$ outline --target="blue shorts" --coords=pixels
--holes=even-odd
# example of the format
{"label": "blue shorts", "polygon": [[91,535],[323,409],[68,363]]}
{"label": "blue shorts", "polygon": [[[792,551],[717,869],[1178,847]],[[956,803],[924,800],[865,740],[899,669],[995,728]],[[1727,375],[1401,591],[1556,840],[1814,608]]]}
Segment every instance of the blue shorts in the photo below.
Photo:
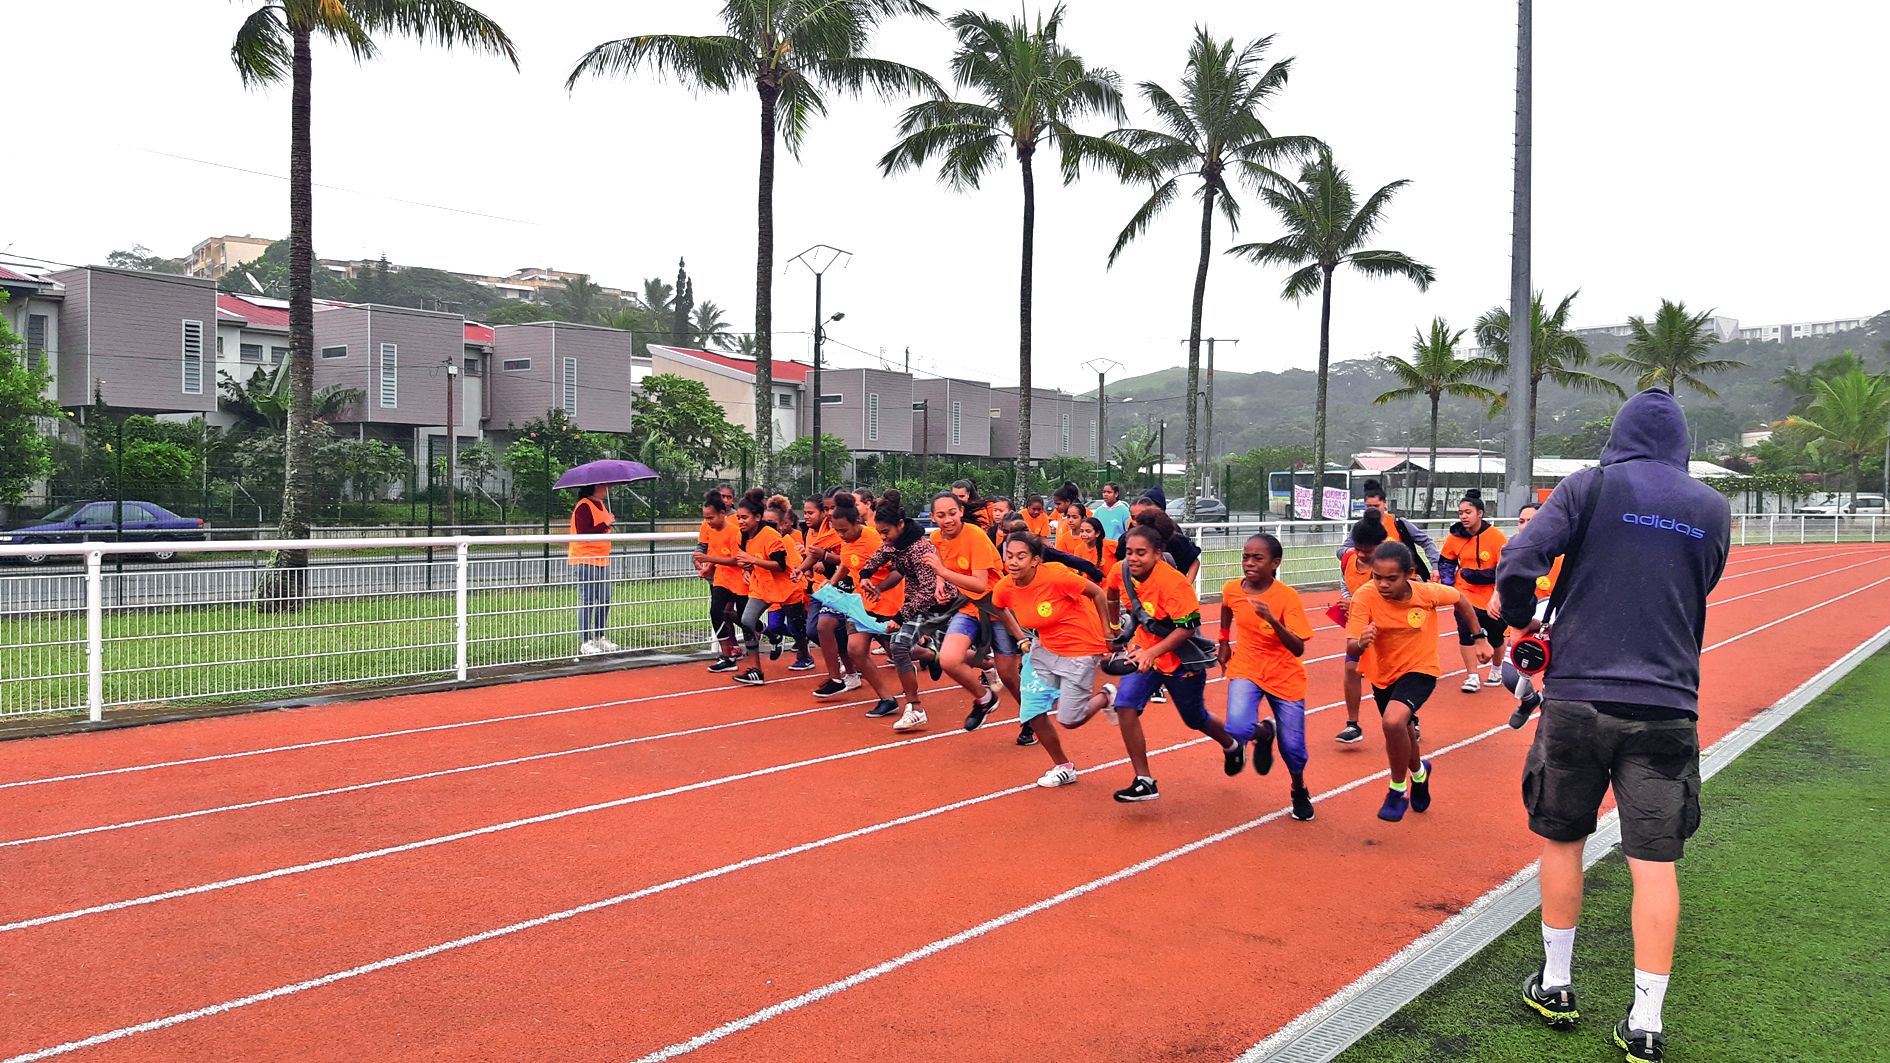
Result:
{"label": "blue shorts", "polygon": [[1121,679],[1114,707],[1118,710],[1142,711],[1152,695],[1165,686],[1169,692],[1171,701],[1184,722],[1192,729],[1200,731],[1210,718],[1205,709],[1204,698],[1206,675],[1204,671],[1187,671],[1167,674],[1152,669],[1133,673]]}
{"label": "blue shorts", "polygon": [[[991,624],[993,639],[993,651],[1000,656],[1019,656],[1020,648],[1007,629],[1000,623]],[[960,634],[967,636],[975,643],[978,637],[979,620],[976,616],[960,613],[953,616],[947,629],[947,635]]]}

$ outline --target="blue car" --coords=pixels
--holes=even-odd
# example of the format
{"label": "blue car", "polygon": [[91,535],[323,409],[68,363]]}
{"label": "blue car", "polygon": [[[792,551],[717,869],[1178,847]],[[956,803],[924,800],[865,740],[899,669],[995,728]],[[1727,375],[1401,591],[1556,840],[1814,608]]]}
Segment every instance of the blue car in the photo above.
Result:
{"label": "blue car", "polygon": [[[34,524],[0,533],[0,544],[54,544],[93,541],[119,541],[115,510],[122,506],[123,526],[122,540],[129,542],[151,541],[155,544],[149,555],[153,560],[170,561],[176,557],[178,541],[206,540],[205,523],[201,519],[183,517],[153,503],[127,500],[121,503],[106,501],[87,501],[71,503],[53,510]],[[28,554],[23,559],[30,565],[44,564],[50,557],[46,554]]]}

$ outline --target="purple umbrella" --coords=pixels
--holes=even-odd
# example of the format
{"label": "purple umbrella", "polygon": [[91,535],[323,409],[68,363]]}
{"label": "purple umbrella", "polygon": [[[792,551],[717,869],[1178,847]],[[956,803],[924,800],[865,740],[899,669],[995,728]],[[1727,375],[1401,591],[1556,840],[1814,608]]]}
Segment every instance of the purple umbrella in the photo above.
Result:
{"label": "purple umbrella", "polygon": [[594,485],[622,483],[659,478],[658,474],[642,463],[624,460],[604,459],[583,464],[567,471],[557,480],[555,487],[560,489]]}

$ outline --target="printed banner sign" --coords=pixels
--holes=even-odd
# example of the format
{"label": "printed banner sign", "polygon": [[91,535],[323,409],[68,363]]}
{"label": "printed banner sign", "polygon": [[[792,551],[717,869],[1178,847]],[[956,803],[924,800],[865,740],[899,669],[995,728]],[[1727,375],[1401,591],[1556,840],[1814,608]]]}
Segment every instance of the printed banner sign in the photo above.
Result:
{"label": "printed banner sign", "polygon": [[1322,513],[1326,518],[1343,520],[1351,518],[1351,497],[1348,490],[1341,488],[1325,487],[1323,495]]}
{"label": "printed banner sign", "polygon": [[1295,485],[1293,489],[1293,510],[1295,519],[1310,519],[1312,515],[1313,501],[1313,493],[1310,486],[1301,486]]}

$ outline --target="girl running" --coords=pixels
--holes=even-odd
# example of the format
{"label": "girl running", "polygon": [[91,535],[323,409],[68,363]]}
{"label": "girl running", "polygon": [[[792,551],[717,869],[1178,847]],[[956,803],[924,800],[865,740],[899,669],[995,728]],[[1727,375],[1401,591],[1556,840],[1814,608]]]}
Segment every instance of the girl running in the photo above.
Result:
{"label": "girl running", "polygon": [[987,532],[994,526],[989,501],[980,497],[974,481],[970,479],[960,479],[952,483],[950,491],[958,500],[964,511],[965,519]]}
{"label": "girl running", "polygon": [[1053,507],[1056,519],[1055,548],[1067,552],[1074,552],[1073,548],[1078,545],[1077,530],[1080,523],[1088,517],[1089,513],[1082,504],[1080,488],[1073,482],[1067,481],[1053,494]]}
{"label": "girl running", "polygon": [[[1354,597],[1372,578],[1372,554],[1376,547],[1389,539],[1378,510],[1368,506],[1351,531],[1352,547],[1342,551],[1339,560],[1341,575],[1341,612],[1348,610]],[[1363,740],[1363,732],[1359,725],[1362,696],[1362,685],[1356,655],[1348,652],[1345,657],[1343,687],[1348,722],[1335,739],[1342,744],[1355,744]]]}
{"label": "girl running", "polygon": [[737,505],[737,520],[743,534],[743,543],[735,558],[749,571],[750,593],[740,618],[746,654],[746,668],[731,678],[738,684],[756,686],[766,682],[760,667],[760,641],[764,614],[772,607],[791,608],[800,614],[804,625],[805,605],[794,601],[797,588],[789,577],[792,543],[781,535],[775,523],[785,515],[776,510],[768,510],[760,501],[747,496]]}
{"label": "girl running", "polygon": [[1050,534],[1051,517],[1047,511],[1042,497],[1037,495],[1027,497],[1023,515],[1028,531],[1041,539],[1047,539]]}
{"label": "girl running", "polygon": [[[790,575],[808,596],[828,581],[827,570],[819,565],[818,561],[838,549],[840,538],[831,528],[828,517],[832,502],[830,497],[812,496],[803,501],[801,527],[793,538],[800,550],[801,560]],[[817,619],[820,615],[819,607],[810,604],[805,629],[797,645],[797,656],[789,671],[811,671],[816,665],[806,647],[810,641],[819,642],[820,634]]]}
{"label": "girl running", "polygon": [[[1470,627],[1459,625],[1460,654],[1468,674],[1461,688],[1464,693],[1477,693],[1483,684],[1479,677],[1472,634],[1480,632],[1488,646],[1501,645],[1507,628],[1499,617],[1493,616],[1492,605],[1496,570],[1506,538],[1504,534],[1486,522],[1484,504],[1477,489],[1467,491],[1458,508],[1460,520],[1451,527],[1441,550],[1440,583],[1459,587],[1473,608],[1474,622]],[[1487,681],[1492,684],[1500,683],[1500,665],[1491,669]]]}
{"label": "girl running", "polygon": [[1106,572],[1118,563],[1118,541],[1108,537],[1103,523],[1098,517],[1090,516],[1083,519],[1075,525],[1075,541],[1066,552],[1091,563]]}
{"label": "girl running", "polygon": [[1150,528],[1156,533],[1166,560],[1192,584],[1199,570],[1202,551],[1177,525],[1162,508],[1151,507],[1143,510],[1135,519],[1136,525]]}
{"label": "girl running", "polygon": [[[933,565],[938,553],[916,521],[911,520],[896,502],[883,501],[875,515],[876,530],[883,543],[860,567],[859,591],[869,608],[878,616],[891,611],[885,595],[900,583],[904,599],[897,611],[893,624],[911,623],[939,602],[938,585]],[[906,699],[905,712],[893,726],[895,731],[911,731],[927,726],[927,717],[921,705],[915,665],[903,641],[890,641],[888,651]],[[867,715],[880,718],[897,710],[899,703],[889,695],[885,679],[877,668],[865,667],[861,673],[880,700]],[[856,630],[851,636],[849,653],[855,661],[868,661],[870,635]]]}
{"label": "girl running", "polygon": [[[1001,574],[999,555],[984,531],[966,522],[964,508],[953,493],[941,493],[934,498],[932,513],[935,527],[930,539],[937,549],[931,563],[939,579],[971,600],[952,621],[938,653],[940,668],[975,697],[964,723],[966,731],[976,730],[1000,701],[997,686],[988,684],[970,659],[970,650],[980,631],[981,604]],[[997,676],[1015,699],[1019,698],[1019,648],[1008,630],[999,625],[990,629]]]}
{"label": "girl running", "polygon": [[1054,720],[1074,729],[1109,706],[1109,694],[1096,689],[1095,678],[1102,654],[1107,651],[1105,632],[1105,595],[1101,588],[1064,565],[1044,561],[1042,539],[1024,530],[1007,538],[1003,553],[1007,573],[992,590],[992,600],[1008,633],[1021,645],[1028,641],[1024,628],[1036,635],[1023,666],[1032,681],[1025,685],[1038,695],[1020,701],[1020,716],[1032,729],[1053,763],[1051,769],[1037,781],[1045,788],[1069,785],[1078,779],[1073,764],[1066,756],[1049,713],[1055,707]]}
{"label": "girl running", "polygon": [[[828,533],[812,541],[804,564],[816,581],[816,587],[828,580],[827,571],[835,576],[848,575],[858,584],[855,562],[862,561],[879,548],[880,540],[871,524],[861,519],[853,494],[837,491],[829,500],[831,508],[824,513]],[[813,690],[815,698],[831,698],[858,688],[862,682],[850,653],[850,626],[846,618],[821,607],[813,613],[814,638],[828,672],[828,679]]]}
{"label": "girl running", "polygon": [[726,673],[739,670],[742,656],[738,636],[740,620],[747,603],[748,579],[737,558],[742,546],[742,536],[737,521],[731,518],[728,496],[733,490],[717,489],[705,494],[702,510],[703,516],[694,558],[699,573],[710,580],[709,618],[714,637],[718,640],[720,655],[707,667],[710,672]]}
{"label": "girl running", "polygon": [[[1402,819],[1407,809],[1422,813],[1430,808],[1430,763],[1422,759],[1414,718],[1434,690],[1441,671],[1436,607],[1453,605],[1460,626],[1475,624],[1474,608],[1453,586],[1412,581],[1414,562],[1411,550],[1401,543],[1385,542],[1373,550],[1373,579],[1354,596],[1347,620],[1347,657],[1358,657],[1360,674],[1370,682],[1383,725],[1391,782],[1378,818],[1394,822]],[[1475,649],[1476,660],[1488,663],[1493,653],[1487,642]]]}
{"label": "girl running", "polygon": [[1245,752],[1205,708],[1203,698],[1208,660],[1184,664],[1177,654],[1200,628],[1200,604],[1190,581],[1163,560],[1161,535],[1147,525],[1130,529],[1123,544],[1124,561],[1109,571],[1103,587],[1109,596],[1112,620],[1125,603],[1133,610],[1137,601],[1150,622],[1136,624],[1130,660],[1138,670],[1124,677],[1118,690],[1108,688],[1128,756],[1136,774],[1130,786],[1113,794],[1119,803],[1157,800],[1160,794],[1149,768],[1140,714],[1158,688],[1166,685],[1185,724],[1221,743],[1226,763],[1238,764]]}
{"label": "girl running", "polygon": [[[1264,533],[1251,536],[1242,547],[1242,578],[1228,581],[1222,589],[1218,659],[1229,682],[1226,729],[1240,747],[1253,740],[1252,764],[1256,774],[1265,775],[1272,769],[1274,740],[1291,776],[1292,818],[1311,821],[1315,811],[1303,776],[1308,757],[1304,729],[1307,671],[1301,658],[1313,630],[1297,590],[1276,579],[1284,551],[1278,538]],[[1258,720],[1258,707],[1264,696],[1274,719]],[[1226,765],[1229,775],[1236,774],[1241,765],[1237,759]]]}

